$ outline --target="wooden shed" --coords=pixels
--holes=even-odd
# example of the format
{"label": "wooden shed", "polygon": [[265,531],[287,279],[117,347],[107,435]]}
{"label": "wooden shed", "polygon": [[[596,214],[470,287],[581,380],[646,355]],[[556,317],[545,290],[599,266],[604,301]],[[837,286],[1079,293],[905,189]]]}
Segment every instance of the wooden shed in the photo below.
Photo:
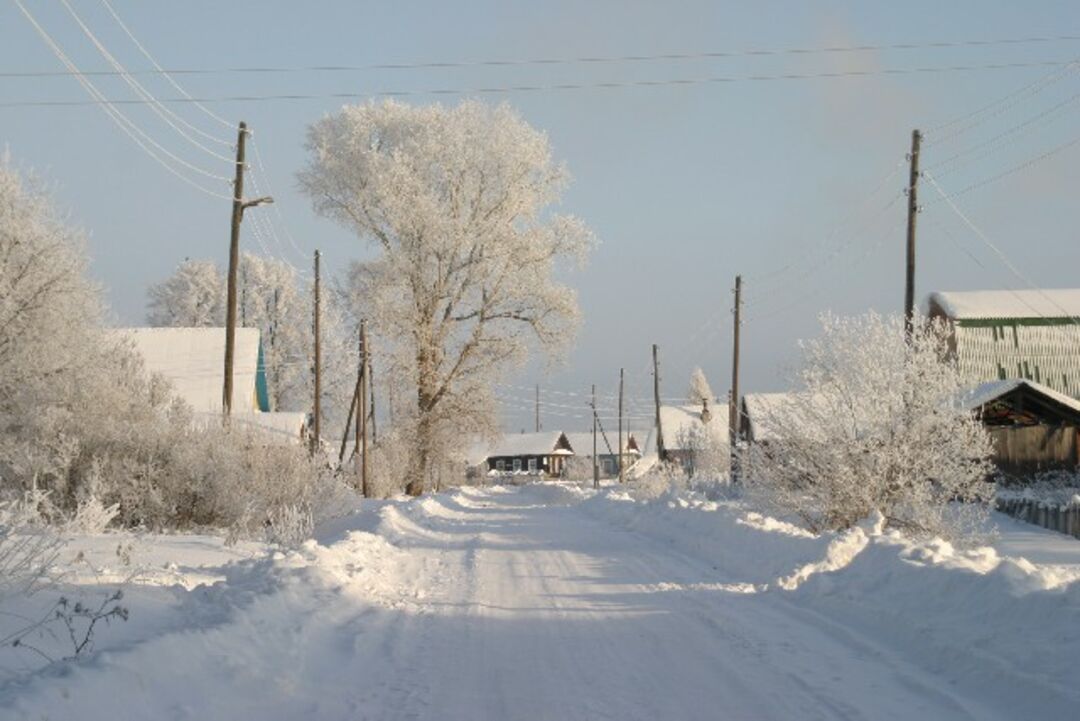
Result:
{"label": "wooden shed", "polygon": [[1080,461],[1078,454],[1078,433],[1080,429],[1080,402],[1046,386],[1026,379],[1007,379],[984,383],[973,390],[965,400],[967,406],[977,413],[990,432],[994,443],[994,462],[1003,474],[1014,479],[1028,478],[1039,471],[1058,470],[1074,470]]}

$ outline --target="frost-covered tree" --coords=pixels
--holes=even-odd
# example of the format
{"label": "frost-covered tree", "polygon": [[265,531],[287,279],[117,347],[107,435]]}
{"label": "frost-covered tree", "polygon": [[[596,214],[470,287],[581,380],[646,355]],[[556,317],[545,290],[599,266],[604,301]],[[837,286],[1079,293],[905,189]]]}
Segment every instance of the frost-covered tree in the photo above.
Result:
{"label": "frost-covered tree", "polygon": [[206,327],[223,325],[225,316],[225,285],[222,273],[212,261],[185,259],[171,276],[160,283],[151,286],[148,291],[149,298],[147,320],[152,326],[183,327]]}
{"label": "frost-covered tree", "polygon": [[688,391],[688,397],[691,404],[700,405],[702,409],[702,422],[707,423],[711,420],[714,395],[704,373],[700,367],[696,367],[691,374],[690,383]]}
{"label": "frost-covered tree", "polygon": [[746,473],[748,487],[759,498],[778,511],[797,515],[813,530],[846,528],[875,511],[880,511],[891,526],[908,531],[960,538],[977,527],[988,512],[994,486],[986,481],[991,469],[991,437],[964,402],[966,386],[957,366],[947,361],[948,334],[942,323],[918,318],[910,343],[906,340],[903,317],[872,314],[851,318],[822,316],[822,336],[802,343],[801,388],[763,417],[754,419],[757,442],[751,446]]}
{"label": "frost-covered tree", "polygon": [[549,211],[568,181],[566,169],[553,161],[549,141],[506,105],[493,108],[470,100],[450,109],[439,104],[417,108],[393,101],[348,107],[315,123],[308,132],[309,163],[298,179],[319,213],[343,224],[376,247],[375,258],[352,265],[347,286],[358,314],[367,316],[378,339],[381,367],[407,384],[413,401],[408,420],[413,452],[407,492],[421,494],[436,467],[466,433],[485,432],[496,420],[491,386],[508,367],[523,361],[534,341],[548,354],[557,355],[571,337],[579,315],[574,291],[558,279],[557,267],[565,260],[583,261],[590,243],[590,233],[578,218]]}
{"label": "frost-covered tree", "polygon": [[64,223],[37,182],[25,182],[4,158],[0,162],[0,437],[8,424],[24,422],[23,415],[44,399],[58,399],[64,391],[63,380],[83,373],[96,357],[95,345],[103,309],[97,289],[86,278],[82,235]]}

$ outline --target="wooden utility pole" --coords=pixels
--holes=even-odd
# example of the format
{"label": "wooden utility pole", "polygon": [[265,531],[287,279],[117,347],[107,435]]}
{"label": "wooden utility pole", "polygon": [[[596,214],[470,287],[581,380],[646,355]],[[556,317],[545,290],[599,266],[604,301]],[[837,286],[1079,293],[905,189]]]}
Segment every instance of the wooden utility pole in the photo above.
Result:
{"label": "wooden utility pole", "polygon": [[227,288],[227,305],[223,395],[223,412],[226,418],[231,414],[233,387],[233,378],[237,305],[237,274],[239,258],[239,243],[240,227],[244,210],[243,197],[243,188],[245,153],[245,144],[247,133],[246,123],[242,121],[239,124],[236,154],[236,162],[233,195]]}
{"label": "wooden utility pole", "polygon": [[239,261],[239,242],[240,228],[245,209],[274,202],[272,198],[267,196],[248,201],[243,200],[243,182],[245,166],[245,142],[248,133],[246,123],[241,121],[238,128],[233,195],[227,287],[227,307],[222,408],[226,422],[231,412],[233,389],[233,379],[235,348],[235,338],[237,315],[237,276]]}
{"label": "wooden utility pole", "polygon": [[321,438],[321,350],[320,327],[320,252],[316,249],[314,256],[313,330],[314,342],[314,361],[313,365],[314,381],[313,416],[313,434],[311,446],[312,456],[317,452]]}
{"label": "wooden utility pole", "polygon": [[624,482],[624,471],[623,454],[624,450],[623,441],[623,411],[624,389],[624,369],[620,368],[618,411],[618,479],[620,484]]}
{"label": "wooden utility pole", "polygon": [[920,148],[922,136],[920,130],[916,129],[912,133],[912,144],[909,159],[910,163],[909,184],[907,191],[908,199],[908,208],[906,250],[905,307],[905,328],[907,336],[910,340],[914,325],[915,283],[915,261],[916,219],[918,211],[917,196],[917,185],[920,174],[919,169]]}
{"label": "wooden utility pole", "polygon": [[596,394],[595,383],[592,386],[592,404],[593,418],[592,441],[593,475],[593,483],[594,489],[599,487],[599,470],[597,454],[598,450],[597,445],[597,427],[598,419],[596,411]]}
{"label": "wooden utility pole", "polygon": [[658,346],[653,344],[652,349],[654,372],[655,423],[656,425],[656,446],[659,460],[662,462],[667,460],[663,437],[661,419],[661,411],[659,383],[660,383],[658,365]]}
{"label": "wooden utility pole", "polygon": [[344,456],[350,431],[353,421],[354,413],[358,412],[359,399],[364,370],[363,359],[364,352],[362,335],[358,330],[358,344],[357,348],[358,352],[358,367],[357,378],[349,408],[346,424],[339,451],[339,464],[344,461]]}
{"label": "wooden utility pole", "polygon": [[537,383],[535,391],[535,430],[538,434],[541,430],[540,415],[540,387]]}
{"label": "wooden utility pole", "polygon": [[737,472],[737,446],[739,434],[740,411],[739,406],[740,401],[739,386],[741,310],[741,275],[737,275],[735,280],[733,321],[733,353],[732,376],[729,400],[729,425],[730,479],[735,480]]}
{"label": "wooden utility pole", "polygon": [[358,423],[357,427],[359,444],[358,446],[361,481],[361,492],[364,497],[370,497],[367,437],[367,414],[368,354],[366,338],[366,321],[362,320],[360,326],[361,364],[361,373],[360,392],[358,402]]}
{"label": "wooden utility pole", "polygon": [[375,388],[373,366],[370,353],[366,353],[367,362],[366,367],[366,374],[369,399],[369,421],[371,425],[371,430],[370,434],[372,445],[377,444],[376,404],[375,399]]}

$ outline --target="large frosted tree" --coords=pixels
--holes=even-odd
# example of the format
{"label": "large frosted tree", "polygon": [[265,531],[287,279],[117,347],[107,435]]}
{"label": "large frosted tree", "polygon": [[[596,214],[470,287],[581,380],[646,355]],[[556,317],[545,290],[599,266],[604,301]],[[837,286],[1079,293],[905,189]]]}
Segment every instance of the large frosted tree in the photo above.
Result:
{"label": "large frosted tree", "polygon": [[568,182],[567,170],[553,160],[549,140],[506,105],[492,107],[470,100],[452,108],[436,104],[419,108],[392,101],[348,107],[315,123],[308,132],[309,165],[298,177],[318,212],[341,223],[377,249],[373,258],[353,264],[346,289],[378,336],[384,365],[407,383],[414,398],[408,433],[412,447],[407,492],[419,494],[463,433],[490,429],[495,420],[492,385],[508,367],[523,361],[533,344],[556,356],[572,336],[579,317],[575,292],[556,277],[565,260],[583,261],[592,236],[579,218],[550,211]]}

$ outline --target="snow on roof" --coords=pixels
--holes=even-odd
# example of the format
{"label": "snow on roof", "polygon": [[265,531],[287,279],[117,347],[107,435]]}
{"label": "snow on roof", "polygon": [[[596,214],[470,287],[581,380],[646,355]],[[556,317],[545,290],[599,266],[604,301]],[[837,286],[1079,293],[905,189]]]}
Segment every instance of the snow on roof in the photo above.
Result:
{"label": "snow on roof", "polygon": [[800,437],[812,438],[818,433],[808,415],[816,415],[813,407],[808,407],[804,396],[790,392],[775,392],[773,393],[748,393],[743,396],[743,408],[749,428],[750,437],[755,441],[776,440],[782,431],[798,430]]}
{"label": "snow on roof", "polygon": [[487,457],[537,456],[553,454],[563,434],[558,431],[547,432],[512,434],[504,435],[490,450]]}
{"label": "snow on roof", "polygon": [[[566,436],[575,455],[592,456],[592,432],[584,433],[567,433]],[[597,431],[597,455],[609,455],[609,450],[602,434]],[[635,432],[623,429],[623,453],[630,452],[630,442],[632,437],[636,439]],[[608,441],[613,451],[618,443],[618,432],[617,428],[613,430],[605,427]]]}
{"label": "snow on roof", "polygon": [[956,320],[975,319],[1028,318],[1065,318],[1080,317],[1080,289],[1010,290],[993,290],[973,291],[941,291],[932,293],[928,298],[928,306],[938,306],[949,318]]}
{"label": "snow on roof", "polygon": [[[689,435],[706,428],[716,443],[728,445],[727,406],[713,403],[710,406],[711,418],[708,424],[703,424],[701,418],[702,406],[698,404],[683,406],[672,406],[666,405],[659,408],[665,451],[675,451],[684,450],[682,445]],[[643,455],[656,454],[656,435],[655,427],[649,433],[643,447],[639,446]]]}
{"label": "snow on roof", "polygon": [[[191,406],[194,411],[220,413],[222,409],[223,368],[225,347],[225,328],[121,328],[112,332],[131,341],[134,349],[143,357],[147,371],[159,374],[170,381],[177,395]],[[257,385],[260,333],[256,328],[236,328],[232,407],[234,411],[259,411]]]}
{"label": "snow on roof", "polygon": [[975,410],[1009,393],[1022,386],[1026,386],[1033,391],[1051,399],[1075,411],[1080,414],[1080,402],[1045,385],[1025,379],[1005,379],[981,384],[973,389],[962,400],[963,406],[970,410]]}
{"label": "snow on roof", "polygon": [[[303,443],[308,417],[306,413],[300,412],[233,412],[230,417],[230,422],[233,428],[240,431],[249,432],[259,441],[271,445],[298,445]],[[202,412],[195,414],[195,422],[203,428],[219,427],[221,423],[221,411],[214,412]]]}

